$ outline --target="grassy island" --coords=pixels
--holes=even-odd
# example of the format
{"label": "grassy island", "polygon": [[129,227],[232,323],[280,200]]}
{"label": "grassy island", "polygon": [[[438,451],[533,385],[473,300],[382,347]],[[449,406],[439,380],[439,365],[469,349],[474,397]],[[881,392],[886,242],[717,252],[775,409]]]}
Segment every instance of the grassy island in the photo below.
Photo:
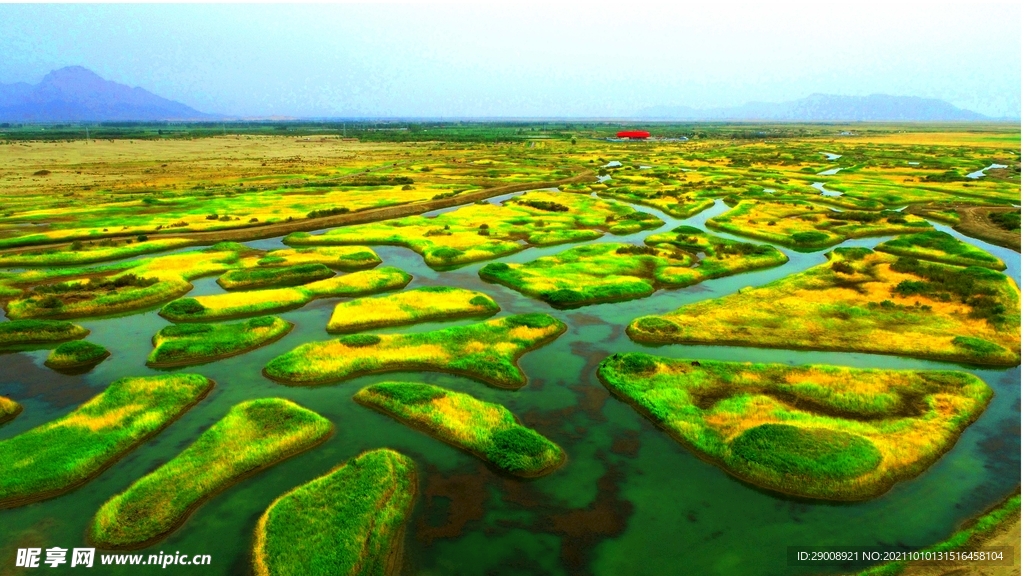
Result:
{"label": "grassy island", "polygon": [[633,178],[616,175],[612,182],[619,184],[628,184],[624,186],[614,186],[598,191],[598,196],[611,198],[653,207],[661,210],[674,218],[685,219],[697,214],[713,206],[715,202],[714,198],[702,197],[696,197],[677,188],[651,188],[643,186],[634,186],[632,182]]}
{"label": "grassy island", "polygon": [[255,576],[327,576],[358,574],[372,576],[392,576],[400,572],[404,530],[413,507],[417,490],[417,476],[414,462],[408,457],[389,449],[376,449],[359,455],[327,474],[287,492],[272,503],[257,522],[253,557]]}
{"label": "grassy island", "polygon": [[399,268],[383,267],[334,277],[295,287],[260,290],[184,298],[169,303],[160,310],[160,315],[175,322],[194,322],[220,320],[278,312],[300,307],[317,298],[359,296],[405,287],[413,278]]}
{"label": "grassy island", "polygon": [[78,340],[61,344],[52,350],[45,362],[45,365],[55,370],[74,370],[93,366],[110,356],[110,352],[102,346],[83,340]]}
{"label": "grassy island", "polygon": [[155,367],[168,367],[200,364],[244,353],[276,341],[286,335],[293,328],[292,324],[279,318],[271,316],[263,316],[232,324],[205,324],[191,323],[167,326],[160,330],[153,338],[154,349],[147,359],[147,365]]}
{"label": "grassy island", "polygon": [[[362,246],[327,246],[323,247],[309,247],[293,249],[280,249],[267,252],[255,258],[254,266],[261,267],[293,266],[304,264],[322,264],[336,270],[351,271],[373,268],[382,262],[378,255],[368,247]],[[251,264],[246,260],[245,265]]]}
{"label": "grassy island", "polygon": [[121,259],[196,245],[196,241],[182,238],[148,239],[143,235],[135,239],[119,240],[101,240],[86,243],[80,242],[60,248],[45,248],[0,254],[0,267],[63,266],[74,266]]}
{"label": "grassy island", "polygon": [[638,317],[626,330],[633,340],[650,343],[690,343],[849,351],[902,355],[948,361],[1010,366],[1020,363],[1020,291],[1012,280],[998,272],[982,267],[958,267],[894,256],[861,248],[838,248],[829,254],[829,262],[756,288],[748,288],[726,297],[686,305],[666,315]]}
{"label": "grassy island", "polygon": [[12,318],[75,318],[119,314],[157,306],[181,296],[193,288],[189,280],[225,271],[236,266],[241,255],[253,251],[244,245],[224,242],[205,249],[149,258],[127,263],[128,267],[120,265],[48,271],[32,271],[18,275],[6,281],[8,285],[31,285],[30,289],[8,303],[8,315]]}
{"label": "grassy island", "polygon": [[547,314],[525,314],[499,318],[485,322],[419,333],[378,335],[354,334],[326,341],[306,343],[272,360],[264,369],[264,374],[271,379],[290,385],[313,385],[336,381],[372,373],[408,370],[428,370],[454,373],[477,379],[498,387],[516,389],[526,384],[526,377],[517,365],[517,359],[526,352],[554,340],[566,330],[565,324]]}
{"label": "grassy island", "polygon": [[0,508],[19,506],[65,493],[93,478],[125,454],[160,431],[205,396],[214,383],[203,376],[192,374],[174,374],[162,376],[122,378],[110,384],[106,390],[66,416],[0,442]]}
{"label": "grassy island", "polygon": [[898,234],[909,234],[932,230],[931,225],[923,218],[891,210],[857,210],[835,211],[819,205],[800,200],[770,202],[744,199],[728,212],[707,221],[708,227],[740,235],[764,240],[804,250],[819,250],[853,238]]}
{"label": "grassy island", "polygon": [[932,231],[902,236],[880,244],[876,247],[878,251],[942,263],[963,266],[979,266],[1003,271],[1006,267],[1000,259],[979,248],[959,240],[945,232],[934,230]]}
{"label": "grassy island", "polygon": [[232,270],[219,277],[217,283],[226,290],[246,290],[258,288],[294,286],[332,277],[336,274],[324,264],[314,263],[308,263],[282,267],[261,267],[252,269]]}
{"label": "grassy island", "polygon": [[756,245],[719,238],[689,226],[681,226],[669,233],[653,235],[646,240],[647,246],[607,243],[593,244],[570,249],[556,255],[544,257],[523,264],[491,263],[481,268],[479,275],[485,280],[502,284],[527,295],[541,299],[558,308],[569,308],[605,302],[614,302],[646,297],[658,289],[689,286],[704,280],[782,264],[789,258],[770,245]]}
{"label": "grassy island", "polygon": [[536,477],[548,474],[564,462],[566,456],[560,447],[532,429],[520,425],[514,415],[501,405],[481,401],[469,395],[426,384],[405,382],[386,382],[363,388],[354,397],[356,402],[381,412],[411,427],[421,430],[438,439],[466,451],[508,473],[524,477]]}
{"label": "grassy island", "polygon": [[415,216],[376,223],[341,227],[316,236],[303,232],[292,234],[285,238],[285,243],[296,246],[310,245],[380,244],[405,246],[422,255],[430,267],[443,269],[512,254],[530,246],[541,246],[590,240],[600,237],[606,231],[616,234],[628,234],[660,226],[662,222],[656,217],[622,204],[570,193],[530,192],[499,205],[487,203],[471,205],[433,217]]}
{"label": "grassy island", "polygon": [[479,316],[490,316],[496,314],[500,309],[493,299],[481,292],[451,287],[423,287],[382,296],[356,299],[340,303],[336,306],[326,329],[331,333],[344,333],[424,322]]}
{"label": "grassy island", "polygon": [[15,418],[23,409],[20,404],[6,397],[0,396],[0,424],[3,424]]}
{"label": "grassy island", "polygon": [[32,320],[13,320],[0,323],[0,349],[30,345],[43,345],[50,344],[83,338],[89,334],[89,330],[78,325],[62,321]]}
{"label": "grassy island", "polygon": [[248,401],[234,406],[227,415],[202,434],[195,442],[166,464],[135,482],[126,490],[107,501],[96,514],[91,525],[90,538],[99,546],[105,548],[138,548],[160,540],[183,523],[190,513],[214,495],[236,483],[325,440],[333,430],[333,425],[325,418],[288,400],[269,398]]}
{"label": "grassy island", "polygon": [[688,448],[741,479],[766,488],[805,497],[839,500],[867,499],[885,493],[895,482],[920,474],[955,444],[963,430],[981,415],[993,393],[979,378],[963,372],[874,370],[812,365],[758,364],[704,360],[697,361],[670,359],[638,353],[614,355],[602,361],[597,374],[612,393],[629,403]]}

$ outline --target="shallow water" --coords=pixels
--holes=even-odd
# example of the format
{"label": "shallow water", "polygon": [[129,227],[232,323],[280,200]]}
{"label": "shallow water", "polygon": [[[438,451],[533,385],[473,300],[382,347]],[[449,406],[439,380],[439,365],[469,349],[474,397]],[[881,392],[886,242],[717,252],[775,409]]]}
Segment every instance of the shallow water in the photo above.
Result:
{"label": "shallow water", "polygon": [[991,169],[1007,168],[1009,166],[1000,164],[994,163],[993,164],[974,172],[968,174],[966,178],[977,179],[984,177],[986,172]]}
{"label": "shallow water", "polygon": [[819,191],[821,196],[834,197],[839,197],[843,195],[843,193],[838,191],[828,190],[824,188],[825,182],[815,182],[810,185]]}
{"label": "shallow water", "polygon": [[[400,267],[415,276],[411,286],[452,285],[488,292],[501,305],[503,314],[543,311],[566,321],[570,330],[555,342],[525,355],[520,364],[531,380],[519,391],[498,390],[465,378],[436,373],[397,373],[363,377],[319,388],[285,387],[260,375],[264,363],[306,341],[328,339],[325,326],[337,299],[317,300],[300,309],[280,314],[297,327],[280,341],[250,353],[201,366],[177,369],[205,374],[218,382],[210,396],[165,430],[80,489],[61,497],[0,513],[0,556],[8,559],[19,545],[81,547],[91,517],[103,502],[179,452],[238,402],[256,397],[287,397],[333,420],[338,430],[325,444],[247,480],[210,500],[165,541],[141,551],[213,554],[213,564],[201,574],[246,574],[254,522],[275,497],[367,449],[388,446],[411,456],[418,465],[421,493],[406,534],[404,574],[686,574],[763,575],[811,572],[786,567],[786,546],[831,544],[923,546],[945,538],[957,525],[1002,498],[1020,483],[1020,368],[990,369],[881,355],[676,345],[653,348],[632,343],[623,328],[638,315],[668,312],[683,304],[718,297],[781,278],[823,262],[825,251],[802,253],[779,247],[791,260],[783,266],[710,281],[685,289],[660,291],[645,299],[560,311],[501,286],[482,282],[476,274],[486,261],[444,273],[429,269],[418,255],[403,247],[374,247],[386,265]],[[611,353],[642,350],[667,356],[910,369],[962,369],[982,377],[996,392],[988,409],[948,454],[923,474],[876,499],[855,503],[830,503],[795,499],[755,488],[702,461],[607,392],[594,376],[597,363]],[[352,394],[367,384],[407,378],[441,385],[501,404],[566,449],[569,461],[552,475],[532,481],[498,476],[474,458],[350,401]],[[110,349],[114,355],[87,375],[63,376],[42,367],[46,350],[0,356],[0,392],[23,402],[25,412],[0,430],[5,439],[69,412],[120,376],[158,373],[144,366],[151,336],[168,323],[152,311],[127,317],[81,321],[93,331],[89,339]],[[607,235],[595,241],[641,243],[646,236],[686,224],[703,228],[706,220],[729,209],[722,201],[686,220],[674,219],[651,207],[635,206],[666,221],[662,228],[622,237]],[[1020,283],[1020,254],[937,227],[993,253],[1008,263],[1007,273]],[[531,248],[498,260],[520,263],[569,248]],[[213,277],[196,280],[194,293],[221,293]],[[475,320],[392,328],[388,332],[422,331]],[[844,246],[874,246],[890,237],[849,240]],[[258,248],[283,248],[279,238],[247,243]],[[138,568],[100,569],[96,573],[135,574]]]}

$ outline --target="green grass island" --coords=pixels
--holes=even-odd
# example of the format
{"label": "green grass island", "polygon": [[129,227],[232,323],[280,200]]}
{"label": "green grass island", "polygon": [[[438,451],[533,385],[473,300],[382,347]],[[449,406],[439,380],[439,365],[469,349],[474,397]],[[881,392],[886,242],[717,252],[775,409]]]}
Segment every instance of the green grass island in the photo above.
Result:
{"label": "green grass island", "polygon": [[572,248],[555,255],[520,264],[499,262],[487,264],[478,272],[482,279],[504,285],[524,294],[541,299],[557,308],[571,308],[600,303],[615,302],[647,297],[659,289],[685,287],[710,279],[783,264],[789,260],[782,252],[769,245],[757,245],[720,238],[689,226],[680,226],[668,233],[652,235],[645,240],[646,246],[612,243],[599,243]]}
{"label": "green grass island", "polygon": [[817,365],[798,366],[663,358],[641,353],[611,355],[599,365],[598,376],[608,389],[697,455],[741,479],[764,488],[808,498],[835,500],[860,500],[879,496],[899,481],[919,475],[955,444],[963,430],[982,414],[993,392],[982,380],[968,373],[949,371],[900,371]]}
{"label": "green grass island", "polygon": [[9,398],[0,395],[0,425],[8,422],[12,420],[22,412],[23,408],[19,403]]}
{"label": "green grass island", "polygon": [[467,452],[509,474],[529,478],[547,475],[562,464],[566,457],[564,451],[556,444],[534,430],[521,425],[510,411],[500,405],[479,400],[470,395],[427,384],[407,382],[384,382],[364,388],[353,397],[356,402],[389,416],[402,423]]}
{"label": "green grass island", "polygon": [[901,236],[882,243],[875,247],[877,251],[947,264],[962,266],[979,266],[996,270],[1003,270],[1007,267],[1003,261],[983,250],[968,243],[964,242],[945,232],[934,230],[933,231]]}
{"label": "green grass island", "polygon": [[591,240],[601,237],[604,233],[629,234],[659,227],[663,222],[655,216],[638,211],[627,205],[573,193],[529,192],[498,205],[487,203],[470,205],[432,217],[414,216],[375,223],[341,227],[317,235],[301,232],[291,234],[284,239],[285,244],[296,246],[320,246],[360,244],[405,246],[423,256],[426,264],[436,269],[448,269],[474,262],[496,258],[518,252],[530,246],[543,246]]}
{"label": "green grass island", "polygon": [[231,408],[227,415],[201,434],[196,441],[170,461],[136,481],[123,492],[108,500],[97,512],[90,526],[89,539],[101,548],[140,548],[159,541],[180,526],[195,509],[221,491],[282,461],[325,441],[334,429],[331,421],[290,401],[276,398],[263,398],[244,402]]}
{"label": "green grass island", "polygon": [[893,354],[946,361],[1012,367],[1020,362],[1020,290],[1012,279],[989,268],[953,266],[891,255],[864,248],[837,248],[827,255],[830,261],[759,287],[742,289],[736,294],[686,305],[667,314],[638,317],[627,327],[627,334],[635,341],[654,344],[685,343],[844,351]]}
{"label": "green grass island", "polygon": [[404,529],[415,503],[418,483],[415,464],[411,458],[389,449],[376,449],[361,454],[328,473],[288,492],[274,500],[257,522],[254,539],[253,570],[256,576],[333,576],[339,574],[358,574],[377,576],[393,576],[401,572]]}
{"label": "green grass island", "polygon": [[159,432],[204,397],[213,386],[213,381],[196,374],[173,374],[150,377],[126,377],[113,382],[100,394],[65,416],[0,442],[0,508],[10,508],[61,495],[89,481],[124,455]]}
{"label": "green grass island", "polygon": [[517,364],[517,359],[528,351],[553,341],[568,329],[564,323],[546,314],[533,313],[504,317],[465,326],[456,326],[428,332],[403,334],[353,334],[326,341],[306,343],[270,361],[262,371],[269,378],[287,385],[315,385],[329,383],[367,374],[407,370],[448,372],[473,378],[499,388],[518,389],[526,384],[527,378]]}
{"label": "green grass island", "polygon": [[153,338],[154,349],[147,359],[146,365],[153,367],[170,367],[185,366],[205,363],[245,353],[276,341],[288,334],[295,325],[280,318],[271,316],[260,316],[243,322],[228,324],[187,323],[167,326],[161,329]]}
{"label": "green grass island", "polygon": [[217,280],[218,285],[227,290],[248,290],[262,288],[295,286],[333,277],[336,273],[325,265],[318,263],[308,263],[277,267],[262,267],[229,271],[220,276]]}
{"label": "green grass island", "polygon": [[83,340],[77,340],[60,344],[51,351],[44,363],[47,367],[59,371],[76,371],[92,367],[110,356],[110,352],[102,346]]}
{"label": "green grass island", "polygon": [[348,333],[379,328],[470,317],[491,316],[500,311],[500,306],[489,296],[480,292],[460,288],[442,287],[425,287],[402,291],[382,296],[355,299],[337,304],[327,326],[328,333]]}
{"label": "green grass island", "polygon": [[321,298],[366,295],[403,288],[412,280],[412,276],[397,268],[383,267],[334,277],[294,287],[247,291],[183,298],[170,302],[160,310],[160,315],[174,322],[198,322],[224,320],[284,311],[300,307],[315,299]]}
{"label": "green grass island", "polygon": [[0,323],[0,350],[30,346],[40,345],[44,346],[84,338],[89,334],[89,330],[79,325],[63,321],[37,320],[11,320]]}

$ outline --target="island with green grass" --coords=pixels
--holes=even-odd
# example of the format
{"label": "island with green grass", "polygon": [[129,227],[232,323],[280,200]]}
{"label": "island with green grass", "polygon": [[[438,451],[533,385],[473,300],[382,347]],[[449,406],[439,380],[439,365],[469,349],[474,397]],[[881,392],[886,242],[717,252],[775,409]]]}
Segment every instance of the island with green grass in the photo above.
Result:
{"label": "island with green grass", "polygon": [[83,340],[77,340],[60,344],[50,353],[44,363],[52,369],[59,371],[75,371],[92,367],[110,356],[110,352],[102,346]]}
{"label": "island with green grass", "polygon": [[566,324],[547,314],[532,313],[504,317],[480,323],[410,334],[353,334],[326,341],[306,343],[270,361],[264,369],[264,375],[276,381],[291,385],[315,385],[338,381],[366,374],[406,370],[424,370],[454,373],[480,380],[496,387],[515,389],[525,386],[527,379],[517,363],[518,358],[530,350],[551,342],[566,330]]}
{"label": "island with green grass", "polygon": [[20,404],[9,398],[0,395],[0,424],[3,424],[12,420],[22,412],[23,408]]}
{"label": "island with green grass", "polygon": [[341,574],[398,575],[402,565],[403,535],[414,505],[417,491],[416,466],[412,459],[390,449],[376,449],[361,454],[328,473],[288,492],[274,500],[257,522],[254,541],[253,568],[256,576],[312,576]]}
{"label": "island with green grass", "polygon": [[262,288],[295,286],[329,278],[335,275],[334,271],[320,263],[307,263],[280,267],[261,267],[228,271],[218,278],[217,283],[226,290],[248,290]]}
{"label": "island with green grass", "polygon": [[45,320],[12,320],[0,323],[0,349],[37,345],[46,345],[84,338],[89,334],[89,330],[70,322]]}
{"label": "island with green grass", "polygon": [[501,310],[491,297],[481,292],[454,287],[430,286],[373,297],[361,298],[339,303],[335,308],[327,327],[328,333],[348,333],[379,328],[470,317],[492,316]]}
{"label": "island with green grass", "polygon": [[427,384],[407,382],[384,382],[364,388],[353,397],[355,401],[467,452],[507,473],[523,477],[539,477],[550,473],[565,461],[565,454],[559,446],[534,430],[521,425],[513,414],[501,405],[482,401],[470,395]]}
{"label": "island with green grass", "polygon": [[879,244],[875,249],[879,251],[918,259],[962,266],[979,266],[996,270],[1003,270],[1007,267],[1000,259],[977,247],[959,240],[955,237],[945,232],[934,230],[933,231],[901,236]]}
{"label": "island with green grass", "polygon": [[197,322],[223,320],[279,312],[300,307],[315,299],[322,298],[366,295],[403,288],[412,280],[411,276],[398,268],[383,267],[334,277],[294,287],[247,291],[183,298],[170,302],[160,310],[160,315],[174,322]]}
{"label": "island with green grass", "polygon": [[89,534],[90,540],[103,548],[139,548],[161,540],[183,523],[191,513],[203,503],[226,488],[279,462],[323,442],[332,432],[333,426],[329,420],[288,400],[272,398],[247,401],[232,407],[228,414],[203,433],[197,440],[173,459],[135,482],[124,491],[107,501],[99,510],[92,521]]}
{"label": "island with green grass", "polygon": [[951,371],[857,369],[835,366],[770,364],[662,358],[638,352],[608,356],[599,366],[598,376],[608,389],[695,453],[745,481],[769,489],[803,497],[834,500],[857,500],[875,497],[889,490],[897,482],[919,475],[954,445],[965,428],[979,418],[994,393],[982,380],[968,373]]}
{"label": "island with green grass", "polygon": [[67,415],[0,442],[0,508],[16,507],[60,495],[86,483],[127,453],[163,429],[206,395],[214,382],[198,374],[174,374],[160,376],[122,378],[110,384],[103,392]]}
{"label": "island with green grass", "polygon": [[245,353],[276,341],[288,334],[294,325],[274,316],[261,316],[237,323],[223,324],[188,323],[168,326],[161,329],[153,338],[154,348],[147,359],[147,365],[154,367],[171,367],[201,364]]}

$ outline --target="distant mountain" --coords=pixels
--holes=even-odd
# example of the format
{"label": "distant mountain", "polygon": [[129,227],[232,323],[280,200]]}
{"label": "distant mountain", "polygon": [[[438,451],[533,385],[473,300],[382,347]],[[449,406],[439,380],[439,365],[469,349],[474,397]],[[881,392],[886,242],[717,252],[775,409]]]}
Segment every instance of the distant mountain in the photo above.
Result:
{"label": "distant mountain", "polygon": [[981,121],[994,119],[975,112],[958,108],[942,100],[915,97],[878,94],[862,97],[819,94],[814,94],[803,99],[780,103],[750,102],[738,107],[699,109],[684,107],[659,106],[643,109],[638,114],[639,118],[669,120],[717,120],[811,122],[855,121]]}
{"label": "distant mountain", "polygon": [[141,88],[134,88],[104,79],[87,69],[79,66],[72,66],[50,72],[36,85],[22,83],[0,84],[0,122],[36,123],[102,121],[212,120],[220,117],[199,112],[189,106],[157,96]]}

